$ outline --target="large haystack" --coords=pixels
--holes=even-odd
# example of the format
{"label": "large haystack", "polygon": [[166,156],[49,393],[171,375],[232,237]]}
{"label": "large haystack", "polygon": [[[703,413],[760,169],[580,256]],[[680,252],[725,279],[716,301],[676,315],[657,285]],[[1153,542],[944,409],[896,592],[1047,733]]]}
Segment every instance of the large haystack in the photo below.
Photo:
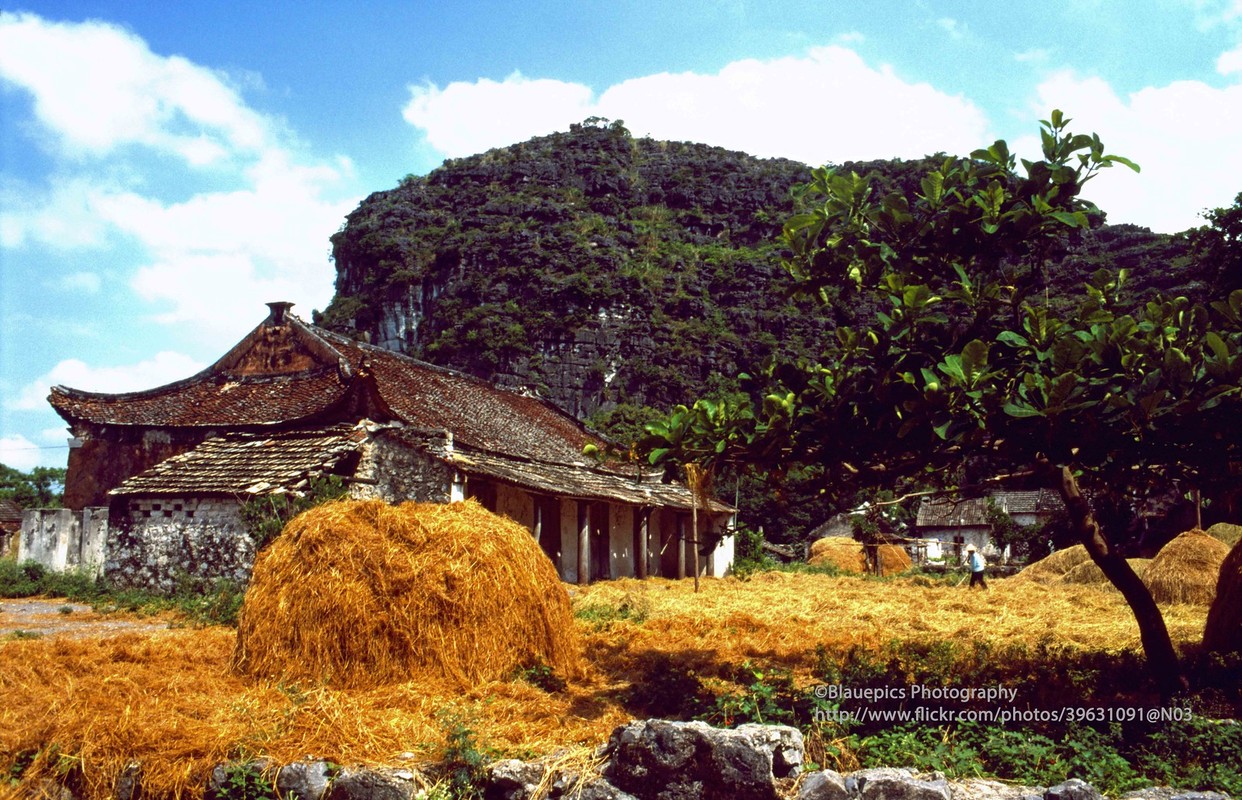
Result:
{"label": "large haystack", "polygon": [[335,686],[373,686],[418,678],[443,679],[462,686],[508,675],[516,668],[541,663],[563,674],[577,672],[579,655],[569,598],[552,565],[528,531],[514,521],[491,514],[473,501],[445,505],[407,503],[394,507],[381,502],[336,501],[298,515],[259,558],[242,608],[233,663],[242,673],[289,682],[322,682]]}
{"label": "large haystack", "polygon": [[852,538],[842,537],[826,537],[813,542],[807,563],[818,566],[834,566],[843,572],[853,574],[863,574],[867,567],[863,546]]}
{"label": "large haystack", "polygon": [[911,569],[913,565],[910,557],[905,548],[898,545],[884,544],[877,547],[876,556],[880,566],[881,575],[887,576],[896,575]]}
{"label": "large haystack", "polygon": [[1224,522],[1220,522],[1209,527],[1206,532],[1210,535],[1220,540],[1229,547],[1235,547],[1242,538],[1242,525],[1238,525]]}
{"label": "large haystack", "polygon": [[1018,573],[1014,578],[1045,583],[1059,582],[1063,577],[1067,573],[1084,562],[1090,562],[1090,556],[1085,547],[1080,544],[1055,552],[1044,558],[1029,565]]}
{"label": "large haystack", "polygon": [[[1061,577],[1060,581],[1064,583],[1100,586],[1106,588],[1113,588],[1111,583],[1097,564],[1091,560],[1087,560],[1072,568]],[[1131,558],[1126,561],[1141,579],[1151,559],[1139,558]]]}
{"label": "large haystack", "polygon": [[1192,530],[1181,534],[1166,544],[1150,562],[1142,578],[1158,603],[1180,603],[1210,605],[1215,595],[1216,583],[1222,564],[1230,549],[1219,540],[1199,530]]}
{"label": "large haystack", "polygon": [[1203,646],[1210,652],[1242,652],[1242,542],[1233,546],[1220,568],[1215,597],[1208,614],[1204,631]]}

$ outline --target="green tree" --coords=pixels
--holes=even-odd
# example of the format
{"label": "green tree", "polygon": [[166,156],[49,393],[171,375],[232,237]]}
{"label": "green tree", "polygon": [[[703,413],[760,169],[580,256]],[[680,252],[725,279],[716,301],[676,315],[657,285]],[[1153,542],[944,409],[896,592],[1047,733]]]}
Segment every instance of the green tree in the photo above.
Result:
{"label": "green tree", "polygon": [[55,508],[61,506],[66,472],[65,468],[36,467],[27,473],[0,463],[0,499],[10,499],[23,508]]}
{"label": "green tree", "polygon": [[1082,489],[1119,507],[1151,487],[1177,485],[1226,501],[1230,466],[1242,458],[1242,428],[1234,424],[1242,391],[1242,290],[1205,307],[1177,297],[1126,314],[1116,304],[1126,275],[1099,273],[1080,295],[1071,314],[1052,314],[1042,289],[1052,257],[1066,237],[1100,222],[1102,214],[1079,193],[1103,168],[1134,163],[1106,152],[1098,136],[1072,134],[1059,110],[1041,124],[1043,159],[1018,163],[1003,141],[927,172],[913,198],[895,192],[880,196],[859,176],[820,169],[800,192],[804,209],[786,222],[783,234],[789,269],[806,290],[826,305],[874,302],[880,310],[871,318],[838,328],[814,363],[776,363],[750,380],[745,401],[680,407],[640,444],[652,462],[696,460],[713,469],[783,470],[797,464],[815,464],[838,491],[892,487],[902,480],[960,489],[1002,473],[1061,491],[1078,538],[1133,610],[1153,675],[1163,693],[1174,694],[1186,685],[1159,608],[1114,543],[1121,525],[1103,529]]}
{"label": "green tree", "polygon": [[1242,287],[1242,193],[1239,193],[1231,207],[1211,210],[1204,215],[1209,224],[1188,232],[1190,242],[1200,268],[1200,278],[1221,289],[1229,291]]}

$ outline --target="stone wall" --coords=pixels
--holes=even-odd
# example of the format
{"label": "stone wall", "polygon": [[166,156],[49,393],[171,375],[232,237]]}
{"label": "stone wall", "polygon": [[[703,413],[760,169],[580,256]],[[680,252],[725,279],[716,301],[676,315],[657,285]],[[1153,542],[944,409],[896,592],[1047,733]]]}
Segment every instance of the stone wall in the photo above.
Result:
{"label": "stone wall", "polygon": [[112,585],[172,593],[181,583],[213,580],[223,578],[243,583],[248,581],[255,556],[255,547],[241,520],[241,502],[231,498],[204,498],[136,497],[130,499],[127,516],[111,527],[103,572]]}
{"label": "stone wall", "polygon": [[391,503],[407,501],[447,503],[451,501],[455,470],[448,464],[425,453],[417,445],[435,450],[450,446],[447,436],[435,434],[420,434],[399,429],[378,430],[364,447],[349,494],[355,499],[383,499]]}
{"label": "stone wall", "polygon": [[108,528],[108,508],[88,507],[79,512],[68,509],[28,509],[23,512],[22,525],[17,544],[17,557],[19,561],[34,561],[53,571],[81,570],[97,577],[105,561],[105,544]]}

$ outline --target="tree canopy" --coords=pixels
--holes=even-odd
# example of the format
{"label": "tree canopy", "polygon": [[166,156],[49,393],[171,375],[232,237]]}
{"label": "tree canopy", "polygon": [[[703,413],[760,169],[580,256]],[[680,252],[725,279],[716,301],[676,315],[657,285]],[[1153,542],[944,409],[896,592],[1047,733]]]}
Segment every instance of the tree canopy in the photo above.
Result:
{"label": "tree canopy", "polygon": [[27,473],[0,463],[0,499],[13,500],[20,508],[60,507],[66,470],[62,468],[36,467]]}
{"label": "tree canopy", "polygon": [[1201,491],[1216,502],[1233,503],[1231,470],[1239,461],[1242,431],[1235,423],[1242,398],[1242,290],[1200,305],[1180,296],[1150,300],[1135,310],[1120,304],[1126,272],[1099,272],[1067,306],[1054,306],[1046,292],[1054,255],[1074,233],[1100,223],[1101,212],[1081,195],[1083,187],[1108,167],[1138,165],[1106,151],[1098,136],[1071,133],[1065,116],[1056,110],[1041,126],[1043,159],[1018,163],[1003,140],[926,172],[914,197],[898,192],[879,193],[859,175],[821,168],[800,191],[801,208],[784,226],[781,238],[790,255],[785,265],[800,286],[828,311],[867,303],[876,313],[838,327],[814,360],[775,362],[748,380],[748,393],[725,403],[700,401],[650,425],[640,448],[653,463],[696,462],[716,470],[734,467],[778,472],[812,464],[832,488],[890,488],[903,479],[946,488],[969,486],[1005,473],[1060,490],[1093,557],[1135,610],[1148,654],[1164,689],[1173,691],[1181,681],[1160,613],[1081,494],[1080,484],[1100,504],[1124,507],[1151,487],[1173,485]]}

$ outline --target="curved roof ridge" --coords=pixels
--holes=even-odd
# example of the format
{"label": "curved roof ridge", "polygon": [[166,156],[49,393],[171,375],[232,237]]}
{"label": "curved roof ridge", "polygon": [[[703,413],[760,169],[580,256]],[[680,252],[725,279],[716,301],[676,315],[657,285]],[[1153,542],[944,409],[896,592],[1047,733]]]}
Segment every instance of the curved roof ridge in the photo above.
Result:
{"label": "curved roof ridge", "polygon": [[445,376],[465,380],[491,391],[497,391],[523,398],[534,398],[559,415],[572,422],[592,436],[607,443],[616,444],[609,439],[551,401],[534,391],[505,386],[452,368],[434,364],[398,351],[388,349],[370,343],[352,339],[340,333],[312,326],[315,331],[325,338],[339,341],[342,345],[356,347],[363,351],[397,359]]}

